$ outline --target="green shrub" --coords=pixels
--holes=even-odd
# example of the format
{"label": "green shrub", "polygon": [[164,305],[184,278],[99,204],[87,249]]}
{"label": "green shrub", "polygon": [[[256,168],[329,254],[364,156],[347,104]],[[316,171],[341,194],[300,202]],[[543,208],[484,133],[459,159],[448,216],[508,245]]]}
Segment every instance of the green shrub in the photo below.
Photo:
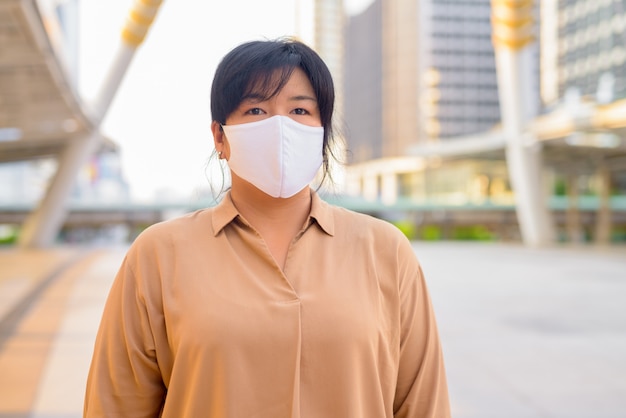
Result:
{"label": "green shrub", "polygon": [[492,233],[485,227],[481,225],[473,225],[469,226],[458,226],[454,228],[453,239],[458,240],[473,240],[486,241],[491,240],[494,238]]}
{"label": "green shrub", "polygon": [[19,230],[17,226],[13,225],[0,224],[0,245],[12,245],[17,242],[18,234]]}
{"label": "green shrub", "polygon": [[421,239],[428,241],[436,241],[442,239],[442,234],[441,227],[436,225],[426,225],[421,228]]}
{"label": "green shrub", "polygon": [[399,220],[401,221],[396,221],[390,222],[394,225],[410,240],[415,239],[416,237],[416,229],[415,225],[411,222],[407,220]]}

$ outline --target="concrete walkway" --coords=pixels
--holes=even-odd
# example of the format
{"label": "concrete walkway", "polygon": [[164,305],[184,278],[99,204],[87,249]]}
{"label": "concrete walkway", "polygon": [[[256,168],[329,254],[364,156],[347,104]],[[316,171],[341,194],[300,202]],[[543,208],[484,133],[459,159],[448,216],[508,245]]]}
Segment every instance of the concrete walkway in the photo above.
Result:
{"label": "concrete walkway", "polygon": [[[5,315],[0,318],[0,418],[69,418],[82,416],[82,406],[86,377],[100,316],[109,288],[125,252],[125,248],[84,250],[65,248],[45,252],[35,251],[0,251],[0,288]],[[12,284],[16,278],[27,281],[27,285],[20,287],[20,291],[12,290],[13,300],[8,300],[3,290],[18,287]]]}
{"label": "concrete walkway", "polygon": [[609,418],[626,417],[626,248],[596,249],[536,249],[488,244],[420,244],[415,245],[416,252],[421,259],[430,288],[443,342],[454,414],[458,418],[522,417],[569,418]]}
{"label": "concrete walkway", "polygon": [[[444,348],[454,418],[520,417],[529,418],[626,418],[626,248],[558,248],[537,250],[511,245],[464,243],[414,243],[415,250],[423,265],[437,315]],[[67,418],[81,417],[85,381],[96,331],[108,289],[126,249],[116,248],[82,250],[67,248],[44,252],[0,251],[0,417]]]}

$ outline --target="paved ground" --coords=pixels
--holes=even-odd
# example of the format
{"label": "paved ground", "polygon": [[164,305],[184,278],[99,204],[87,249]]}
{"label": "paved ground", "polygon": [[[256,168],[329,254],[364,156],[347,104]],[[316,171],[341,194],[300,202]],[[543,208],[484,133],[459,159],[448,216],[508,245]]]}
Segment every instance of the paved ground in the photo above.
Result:
{"label": "paved ground", "polygon": [[[415,243],[415,250],[423,265],[437,314],[445,352],[454,418],[522,417],[527,418],[609,418],[626,417],[626,248],[560,248],[536,250],[510,245],[463,243]],[[0,417],[72,418],[81,416],[85,379],[100,313],[112,279],[126,249],[121,248],[91,249],[85,250],[63,248],[49,251],[0,250]]]}
{"label": "paved ground", "polygon": [[416,251],[424,266],[438,317],[446,360],[454,414],[456,418],[519,417],[608,418],[626,417],[626,248],[606,250],[567,249],[534,250],[521,247],[486,244],[415,244]]}

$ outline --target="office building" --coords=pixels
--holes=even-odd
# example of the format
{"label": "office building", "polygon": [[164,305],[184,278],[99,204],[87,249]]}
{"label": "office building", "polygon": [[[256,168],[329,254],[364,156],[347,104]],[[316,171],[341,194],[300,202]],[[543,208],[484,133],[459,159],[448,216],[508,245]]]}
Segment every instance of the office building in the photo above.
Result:
{"label": "office building", "polygon": [[499,122],[500,118],[496,71],[490,24],[491,9],[490,0],[455,1],[447,0],[421,1],[422,9],[419,15],[420,41],[420,116],[422,137],[430,139],[443,139],[487,131]]}
{"label": "office building", "polygon": [[542,0],[542,19],[545,23],[542,28],[542,96],[545,103],[550,105],[569,97],[587,97],[600,103],[608,103],[626,97],[626,3],[622,0]]}
{"label": "office building", "polygon": [[491,35],[490,17],[491,9],[489,0],[423,0],[419,1],[397,0],[376,0],[365,12],[349,18],[346,33],[346,54],[345,99],[349,146],[357,163],[374,158],[398,157],[406,154],[409,147],[420,142],[440,140],[487,131],[500,121],[496,71]]}
{"label": "office building", "polygon": [[360,14],[349,18],[346,30],[346,46],[344,95],[345,110],[344,115],[346,123],[344,128],[348,143],[350,154],[349,162],[359,162],[383,158],[383,102],[382,97],[383,93],[382,74],[383,68],[381,27],[382,29],[382,2],[378,0]]}

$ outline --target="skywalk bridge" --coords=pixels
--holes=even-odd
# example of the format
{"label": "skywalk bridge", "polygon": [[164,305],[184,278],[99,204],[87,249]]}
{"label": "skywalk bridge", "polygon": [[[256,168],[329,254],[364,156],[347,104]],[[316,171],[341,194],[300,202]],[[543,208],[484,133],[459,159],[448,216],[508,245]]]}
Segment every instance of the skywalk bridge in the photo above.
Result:
{"label": "skywalk bridge", "polygon": [[[369,201],[359,197],[323,196],[326,201],[349,209],[394,221],[409,222],[416,238],[424,238],[424,229],[435,227],[440,231],[440,239],[460,238],[454,231],[463,228],[480,227],[489,233],[489,239],[504,241],[521,241],[514,204],[488,200],[460,204],[420,201],[403,198],[398,199],[392,204],[386,204],[379,200]],[[68,205],[62,231],[67,237],[77,231],[89,232],[83,236],[92,237],[111,228],[122,226],[127,231],[124,241],[130,241],[147,226],[176,216],[215,205],[214,200],[205,200],[150,203],[72,203]],[[574,202],[566,196],[553,196],[548,202],[552,219],[561,240],[584,241],[586,235],[593,235],[598,222],[598,215],[601,203],[597,196],[581,196]],[[32,205],[0,204],[0,224],[21,225],[36,208]],[[611,222],[615,230],[622,231],[622,239],[626,238],[626,197],[612,197],[610,201]],[[576,231],[572,231],[571,216],[577,216]],[[575,233],[578,239],[572,239]]]}

